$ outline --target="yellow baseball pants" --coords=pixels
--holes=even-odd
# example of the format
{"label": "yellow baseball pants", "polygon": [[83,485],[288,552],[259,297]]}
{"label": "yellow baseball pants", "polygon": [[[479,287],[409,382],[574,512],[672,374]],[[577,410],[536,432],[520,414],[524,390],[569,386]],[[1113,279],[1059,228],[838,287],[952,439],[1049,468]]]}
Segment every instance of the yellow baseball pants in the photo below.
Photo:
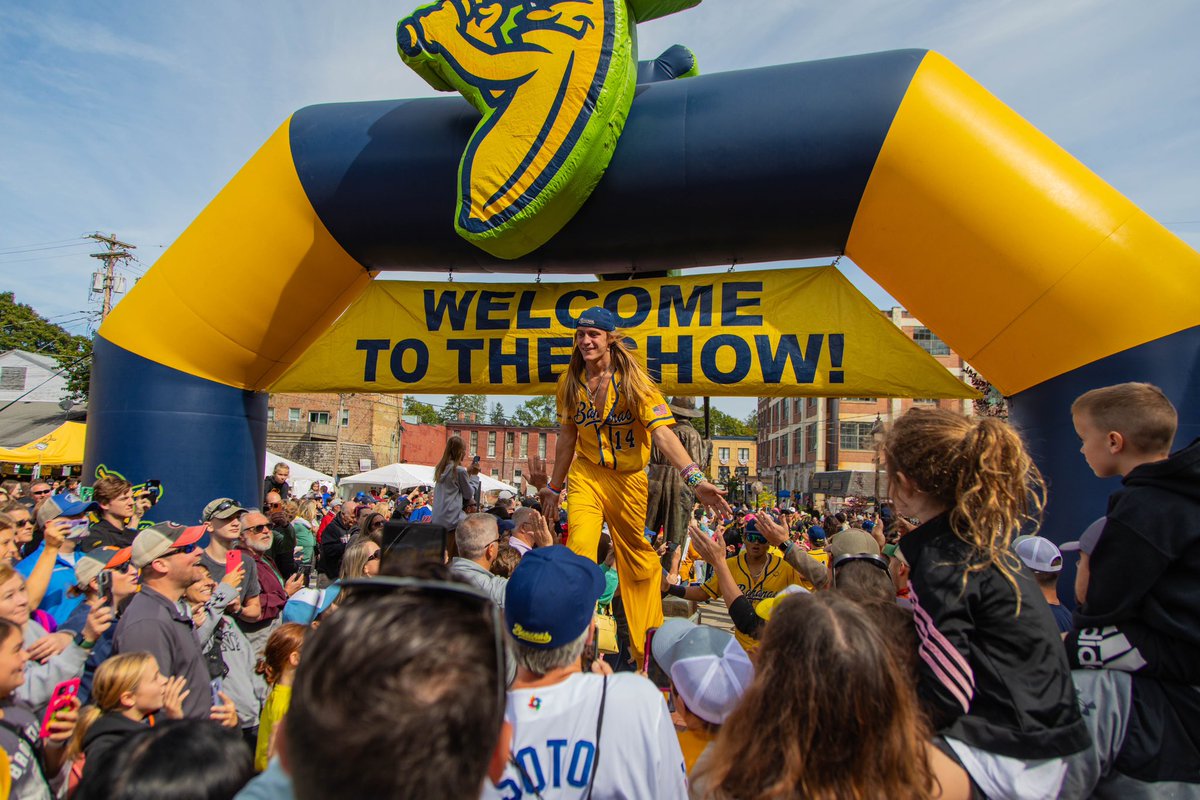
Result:
{"label": "yellow baseball pants", "polygon": [[647,501],[647,479],[644,471],[618,472],[600,467],[576,455],[568,474],[568,546],[573,552],[595,561],[603,522],[607,522],[613,543],[620,592],[630,631],[632,652],[640,665],[647,630],[661,625],[663,621],[661,590],[662,567],[657,554],[644,536]]}

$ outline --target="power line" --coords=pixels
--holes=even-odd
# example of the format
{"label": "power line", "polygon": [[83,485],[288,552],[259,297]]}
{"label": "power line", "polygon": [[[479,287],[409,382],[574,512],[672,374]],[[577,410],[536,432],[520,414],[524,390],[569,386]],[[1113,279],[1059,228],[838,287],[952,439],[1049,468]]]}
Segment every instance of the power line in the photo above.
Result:
{"label": "power line", "polygon": [[83,246],[87,242],[78,242],[70,244],[65,244],[53,246],[39,247],[20,249],[13,249],[0,251],[0,255],[17,255],[26,253],[50,250],[55,250]]}
{"label": "power line", "polygon": [[0,254],[3,254],[5,251],[12,250],[24,249],[55,245],[68,242],[82,243],[82,237],[79,236],[66,239],[57,240],[45,242],[14,245],[0,249]]}
{"label": "power line", "polygon": [[24,263],[39,261],[60,260],[67,258],[75,258],[82,253],[72,253],[70,254],[61,254],[46,256],[41,256],[30,258],[13,260],[9,261],[0,260],[0,266],[4,265]]}

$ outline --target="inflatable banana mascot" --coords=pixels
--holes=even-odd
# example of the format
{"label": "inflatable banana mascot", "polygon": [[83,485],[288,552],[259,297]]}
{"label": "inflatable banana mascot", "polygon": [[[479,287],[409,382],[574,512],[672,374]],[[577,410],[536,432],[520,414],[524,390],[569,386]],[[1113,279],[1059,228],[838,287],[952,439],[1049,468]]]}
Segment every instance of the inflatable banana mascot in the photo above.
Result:
{"label": "inflatable banana mascot", "polygon": [[696,5],[699,0],[650,1],[598,0],[442,0],[420,8],[397,24],[397,43],[401,58],[436,90],[460,92],[483,115],[460,160],[455,228],[461,236],[497,258],[514,259],[530,253],[553,237],[575,214],[594,189],[608,165],[632,103],[637,74],[635,23]]}

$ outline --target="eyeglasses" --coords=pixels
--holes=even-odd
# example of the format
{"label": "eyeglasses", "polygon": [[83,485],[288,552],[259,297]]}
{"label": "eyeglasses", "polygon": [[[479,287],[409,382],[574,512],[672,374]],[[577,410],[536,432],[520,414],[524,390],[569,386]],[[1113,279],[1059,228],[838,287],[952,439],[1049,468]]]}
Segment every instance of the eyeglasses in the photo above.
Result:
{"label": "eyeglasses", "polygon": [[377,550],[368,555],[367,560],[368,562],[372,561],[379,560],[381,555],[381,551]]}
{"label": "eyeglasses", "polygon": [[168,557],[179,554],[191,554],[197,549],[197,545],[193,543],[178,547],[174,547],[168,550],[164,555],[164,557]]}
{"label": "eyeglasses", "polygon": [[747,543],[766,544],[768,540],[762,534],[754,533],[745,533],[744,538]]}
{"label": "eyeglasses", "polygon": [[382,576],[373,578],[343,579],[337,583],[345,589],[354,590],[347,598],[347,602],[357,602],[368,593],[378,593],[409,590],[449,596],[479,602],[481,609],[490,615],[495,653],[497,718],[495,722],[497,731],[502,724],[506,705],[506,683],[505,650],[500,609],[486,594],[470,585],[410,578]]}
{"label": "eyeglasses", "polygon": [[32,491],[31,494],[36,497],[50,495],[52,492],[52,490],[48,489],[46,490],[36,491]]}
{"label": "eyeglasses", "polygon": [[853,561],[864,561],[877,567],[890,574],[888,561],[880,555],[869,553],[851,553],[842,555],[833,560],[832,569],[836,570]]}
{"label": "eyeglasses", "polygon": [[252,530],[260,532],[266,532],[270,530],[270,524],[258,524],[260,525],[248,526],[246,530]]}
{"label": "eyeglasses", "polygon": [[267,504],[267,507],[274,509],[282,508],[282,502],[272,502]]}
{"label": "eyeglasses", "polygon": [[22,519],[14,520],[14,524],[18,526],[23,526],[34,527],[34,523],[31,518]]}

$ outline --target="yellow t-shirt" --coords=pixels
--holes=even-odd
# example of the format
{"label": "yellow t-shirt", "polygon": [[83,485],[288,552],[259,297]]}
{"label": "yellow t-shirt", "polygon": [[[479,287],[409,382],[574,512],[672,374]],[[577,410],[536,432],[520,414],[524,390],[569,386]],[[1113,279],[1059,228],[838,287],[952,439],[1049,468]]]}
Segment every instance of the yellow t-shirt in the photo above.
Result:
{"label": "yellow t-shirt", "polygon": [[673,425],[675,421],[661,393],[654,389],[643,399],[639,408],[628,409],[622,390],[620,375],[614,372],[605,395],[602,411],[596,408],[588,394],[586,385],[582,380],[576,409],[559,409],[559,415],[563,422],[570,420],[577,427],[576,456],[599,466],[622,472],[634,472],[644,470],[648,462],[651,446],[650,432],[664,425]]}
{"label": "yellow t-shirt", "polygon": [[[768,553],[767,562],[760,577],[755,581],[742,553],[735,557],[727,559],[726,562],[738,587],[756,609],[761,600],[774,597],[789,585],[798,585],[811,591],[813,587],[795,569],[778,557]],[[714,573],[703,587],[707,594],[714,599],[720,597],[718,576]],[[735,637],[747,652],[758,647],[758,641],[735,629]]]}
{"label": "yellow t-shirt", "polygon": [[266,769],[268,761],[268,754],[272,731],[286,713],[289,707],[292,694],[292,687],[278,684],[272,687],[261,712],[254,762],[255,769],[260,772]]}
{"label": "yellow t-shirt", "polygon": [[716,739],[716,734],[705,731],[695,731],[687,729],[677,731],[677,735],[685,761],[685,767],[688,774],[692,772],[697,760],[704,751]]}

